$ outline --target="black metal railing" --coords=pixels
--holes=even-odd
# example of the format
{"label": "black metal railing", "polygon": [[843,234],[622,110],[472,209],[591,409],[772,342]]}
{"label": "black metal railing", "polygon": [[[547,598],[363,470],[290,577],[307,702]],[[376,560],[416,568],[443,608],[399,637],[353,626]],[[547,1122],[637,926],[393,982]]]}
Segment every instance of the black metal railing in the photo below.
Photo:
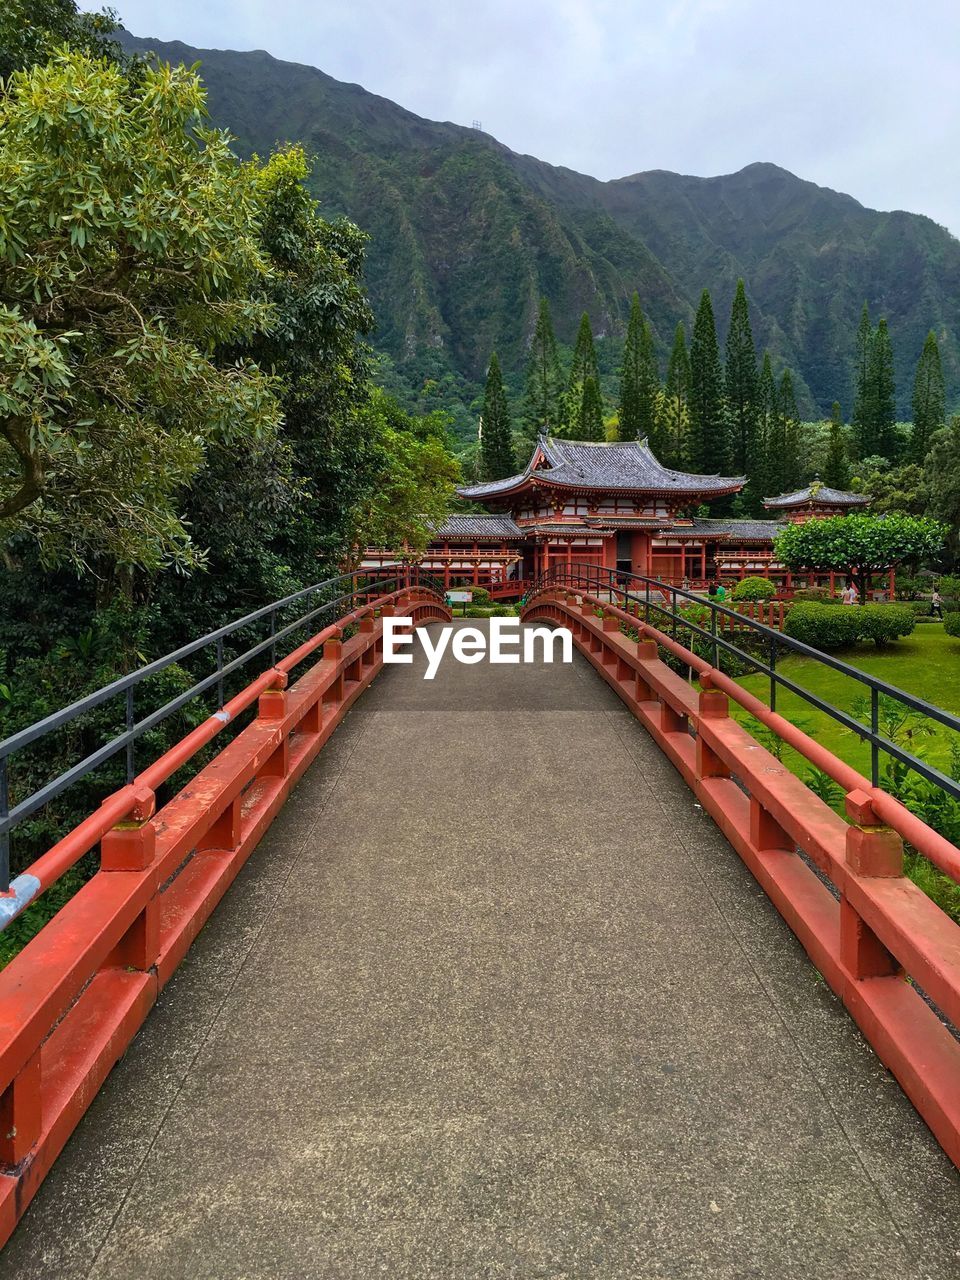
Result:
{"label": "black metal railing", "polygon": [[[201,696],[215,690],[218,709],[223,709],[227,680],[263,655],[269,654],[269,668],[277,664],[278,644],[313,624],[328,625],[372,600],[407,586],[437,586],[414,566],[396,565],[388,578],[362,569],[324,580],[255,610],[135,670],[0,741],[0,892],[9,889],[11,833],[25,820],[119,754],[124,753],[126,780],[132,783],[137,772],[136,745],[139,739]],[[96,708],[123,699],[125,729],[35,790],[11,803],[11,765],[18,752],[63,729]],[[175,697],[137,719],[136,692],[148,679],[198,654],[207,654],[213,669]],[[227,656],[227,642],[246,629],[260,625],[268,634],[235,656]],[[294,619],[284,616],[296,609]]]}
{"label": "black metal railing", "polygon": [[[789,691],[870,745],[872,786],[880,787],[880,758],[883,753],[960,801],[960,782],[880,732],[881,698],[890,698],[924,718],[960,734],[960,717],[714,600],[657,579],[589,564],[576,564],[552,569],[541,575],[526,599],[531,600],[542,590],[560,587],[609,598],[609,602],[642,617],[647,624],[657,627],[657,619],[667,619],[674,634],[678,630],[706,641],[715,668],[721,667],[721,652],[729,654],[749,668],[768,676],[770,711],[776,711],[778,689]],[[778,660],[789,655],[806,657],[859,683],[869,696],[870,725],[832,704],[777,670]],[[710,612],[708,627],[680,611],[685,603]],[[735,634],[748,634],[752,642],[749,647],[736,643]],[[724,619],[729,630],[724,635]]]}

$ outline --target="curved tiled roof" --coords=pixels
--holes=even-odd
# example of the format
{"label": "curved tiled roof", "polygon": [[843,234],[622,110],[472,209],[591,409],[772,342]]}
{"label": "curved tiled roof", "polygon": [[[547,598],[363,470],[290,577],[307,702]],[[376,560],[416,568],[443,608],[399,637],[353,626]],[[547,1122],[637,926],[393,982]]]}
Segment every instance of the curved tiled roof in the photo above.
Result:
{"label": "curved tiled roof", "polygon": [[447,516],[443,524],[436,529],[433,534],[434,541],[446,538],[472,538],[476,539],[491,538],[514,538],[522,535],[522,531],[510,517],[494,515],[454,515]]}
{"label": "curved tiled roof", "polygon": [[816,481],[804,488],[793,492],[763,499],[764,506],[769,508],[784,509],[803,506],[810,503],[831,506],[858,506],[868,504],[871,500],[871,495],[838,490]]}
{"label": "curved tiled roof", "polygon": [[[789,526],[789,522],[769,520],[746,519],[696,518],[691,525],[692,532],[700,536],[731,538],[739,538],[749,541],[771,542],[776,534]],[[684,531],[664,529],[666,534]]]}
{"label": "curved tiled roof", "polygon": [[[743,486],[746,477],[727,477],[716,475],[696,475],[666,468],[655,457],[645,441],[605,443],[569,441],[541,435],[524,472],[505,479],[458,489],[463,497],[482,499],[510,493],[533,475],[541,476],[551,484],[563,487],[670,493],[715,494],[736,492]],[[532,463],[541,455],[545,464],[535,470]]]}

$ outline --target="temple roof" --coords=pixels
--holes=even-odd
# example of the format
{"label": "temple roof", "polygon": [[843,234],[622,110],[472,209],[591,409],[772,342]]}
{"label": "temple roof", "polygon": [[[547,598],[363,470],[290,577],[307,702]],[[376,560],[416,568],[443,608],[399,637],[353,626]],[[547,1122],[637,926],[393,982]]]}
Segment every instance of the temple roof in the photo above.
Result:
{"label": "temple roof", "polygon": [[446,538],[466,538],[479,539],[494,538],[498,540],[520,537],[523,532],[510,517],[506,516],[480,514],[482,515],[449,515],[441,526],[437,528],[433,534],[433,541],[442,540]]}
{"label": "temple roof", "polygon": [[516,490],[533,477],[558,487],[701,495],[738,492],[745,482],[745,477],[725,477],[717,475],[696,475],[666,468],[655,457],[645,441],[605,443],[571,441],[540,435],[524,472],[501,480],[461,488],[457,491],[465,498],[482,499],[504,496]]}
{"label": "temple roof", "polygon": [[837,506],[856,506],[867,505],[871,500],[871,495],[838,490],[830,487],[819,481],[815,481],[804,488],[793,492],[763,499],[763,505],[768,508],[785,509],[810,505]]}

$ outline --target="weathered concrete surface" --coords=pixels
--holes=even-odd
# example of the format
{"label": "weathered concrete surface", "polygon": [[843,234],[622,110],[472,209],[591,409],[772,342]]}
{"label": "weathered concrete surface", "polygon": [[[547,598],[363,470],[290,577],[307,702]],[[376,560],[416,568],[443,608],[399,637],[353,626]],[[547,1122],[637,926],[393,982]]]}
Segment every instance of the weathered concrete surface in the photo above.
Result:
{"label": "weathered concrete surface", "polygon": [[432,685],[411,668],[389,668],[336,735],[200,938],[124,1061],[113,1073],[0,1260],[3,1280],[150,1280],[330,1277],[780,1277],[938,1279],[960,1272],[960,1189],[955,1172],[733,853],[644,732],[579,658],[573,667],[464,667],[447,662]]}

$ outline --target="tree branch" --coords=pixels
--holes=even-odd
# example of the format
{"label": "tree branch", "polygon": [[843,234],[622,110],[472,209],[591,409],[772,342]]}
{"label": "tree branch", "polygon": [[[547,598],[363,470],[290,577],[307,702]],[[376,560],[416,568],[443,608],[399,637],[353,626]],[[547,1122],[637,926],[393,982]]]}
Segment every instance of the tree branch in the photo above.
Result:
{"label": "tree branch", "polygon": [[44,475],[43,467],[40,457],[32,451],[30,445],[29,430],[24,422],[15,419],[2,424],[2,433],[13,449],[20,463],[21,471],[21,486],[15,493],[5,500],[0,501],[0,519],[7,518],[20,512],[33,503],[40,495],[43,487]]}

